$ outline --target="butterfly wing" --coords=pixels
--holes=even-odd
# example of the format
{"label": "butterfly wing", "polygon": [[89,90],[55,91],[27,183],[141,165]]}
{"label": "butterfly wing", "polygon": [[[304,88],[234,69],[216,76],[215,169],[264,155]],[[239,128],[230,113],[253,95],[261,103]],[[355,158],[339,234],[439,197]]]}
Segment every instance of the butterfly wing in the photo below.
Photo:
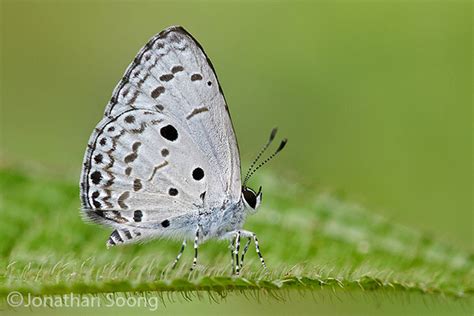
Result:
{"label": "butterfly wing", "polygon": [[[144,232],[148,229],[157,230],[149,233],[159,235],[161,230],[168,235],[172,232],[178,234],[183,234],[183,227],[173,219],[186,215],[188,219],[197,214],[200,209],[205,207],[206,193],[212,182],[218,175],[218,170],[212,166],[199,146],[177,120],[159,112],[140,109],[129,109],[111,118],[106,118],[98,125],[91,139],[85,159],[81,185],[82,204],[86,216],[101,223],[121,228],[125,226],[138,229]],[[194,232],[194,226],[189,229]]]}
{"label": "butterfly wing", "polygon": [[98,125],[91,137],[86,151],[81,179],[81,196],[83,209],[87,217],[96,221],[116,227],[123,233],[124,227],[133,228],[133,233],[140,234],[151,228],[157,231],[179,230],[173,219],[184,217],[191,219],[202,208],[210,209],[214,206],[220,206],[227,201],[239,201],[241,188],[240,163],[237,144],[226,102],[211,64],[199,44],[182,27],[171,27],[151,39],[138,54],[115,89],[111,100],[107,106],[104,118]]}
{"label": "butterfly wing", "polygon": [[229,111],[223,93],[212,65],[201,46],[189,33],[179,26],[175,26],[166,29],[151,39],[140,51],[126,71],[124,77],[115,89],[112,98],[105,111],[106,116],[113,115],[127,109],[134,108],[157,110],[179,121],[195,143],[199,146],[210,163],[219,173],[207,191],[206,196],[210,205],[221,205],[223,200],[227,198],[232,201],[239,201],[241,194],[241,184],[239,151]]}

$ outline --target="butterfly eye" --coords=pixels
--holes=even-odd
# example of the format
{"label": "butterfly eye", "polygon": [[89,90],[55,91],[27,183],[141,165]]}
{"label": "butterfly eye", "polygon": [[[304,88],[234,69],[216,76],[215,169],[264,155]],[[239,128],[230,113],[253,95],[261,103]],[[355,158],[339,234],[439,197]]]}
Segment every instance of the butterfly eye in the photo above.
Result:
{"label": "butterfly eye", "polygon": [[244,188],[242,192],[246,203],[253,209],[255,209],[257,202],[256,196],[254,192],[246,188]]}
{"label": "butterfly eye", "polygon": [[255,210],[259,207],[261,200],[262,193],[261,192],[261,187],[260,189],[258,193],[257,193],[251,189],[243,186],[242,193],[246,206],[251,208],[251,209]]}

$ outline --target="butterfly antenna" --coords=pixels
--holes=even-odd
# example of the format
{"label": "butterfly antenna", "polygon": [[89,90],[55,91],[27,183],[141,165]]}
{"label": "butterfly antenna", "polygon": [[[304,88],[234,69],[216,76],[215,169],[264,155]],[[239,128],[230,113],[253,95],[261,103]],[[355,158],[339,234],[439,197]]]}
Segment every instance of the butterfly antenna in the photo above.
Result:
{"label": "butterfly antenna", "polygon": [[275,152],[266,159],[260,163],[257,167],[250,172],[246,177],[244,181],[244,187],[247,182],[257,170],[270,161],[284,148],[287,142],[287,140],[286,138],[282,140],[279,146]]}
{"label": "butterfly antenna", "polygon": [[270,135],[269,139],[267,142],[262,148],[256,157],[253,161],[248,170],[245,177],[244,184],[247,182],[250,173],[253,168],[262,155],[273,141],[277,132],[277,128],[273,128]]}

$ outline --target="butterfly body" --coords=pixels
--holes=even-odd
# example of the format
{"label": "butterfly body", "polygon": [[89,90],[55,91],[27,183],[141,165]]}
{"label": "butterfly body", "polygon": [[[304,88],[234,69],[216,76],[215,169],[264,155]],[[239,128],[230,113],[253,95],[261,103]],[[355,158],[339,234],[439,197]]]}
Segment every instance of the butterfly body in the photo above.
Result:
{"label": "butterfly body", "polygon": [[116,87],[103,117],[90,137],[84,160],[80,183],[83,214],[86,219],[115,228],[106,245],[111,246],[162,237],[185,240],[193,239],[196,251],[198,243],[212,238],[231,239],[243,235],[256,238],[253,234],[242,230],[246,216],[256,210],[261,201],[261,191],[256,193],[242,184],[239,151],[227,104],[213,67],[199,43],[183,27],[175,26],[166,29],[155,36],[140,50]]}
{"label": "butterfly body", "polygon": [[228,236],[228,233],[242,229],[247,213],[242,201],[238,201],[237,203],[234,202],[226,203],[219,208],[208,211],[206,210],[202,210],[199,215],[199,226],[202,230],[203,240],[214,238],[222,238]]}

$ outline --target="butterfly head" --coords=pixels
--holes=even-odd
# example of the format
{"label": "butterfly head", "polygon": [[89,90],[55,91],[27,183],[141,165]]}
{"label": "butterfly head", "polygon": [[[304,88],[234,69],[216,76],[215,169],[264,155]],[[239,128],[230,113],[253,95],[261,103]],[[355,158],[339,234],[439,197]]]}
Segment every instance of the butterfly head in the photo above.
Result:
{"label": "butterfly head", "polygon": [[256,212],[258,207],[260,206],[262,198],[262,187],[260,187],[258,192],[256,192],[250,188],[243,185],[242,190],[242,199],[247,210],[248,210],[252,213]]}

